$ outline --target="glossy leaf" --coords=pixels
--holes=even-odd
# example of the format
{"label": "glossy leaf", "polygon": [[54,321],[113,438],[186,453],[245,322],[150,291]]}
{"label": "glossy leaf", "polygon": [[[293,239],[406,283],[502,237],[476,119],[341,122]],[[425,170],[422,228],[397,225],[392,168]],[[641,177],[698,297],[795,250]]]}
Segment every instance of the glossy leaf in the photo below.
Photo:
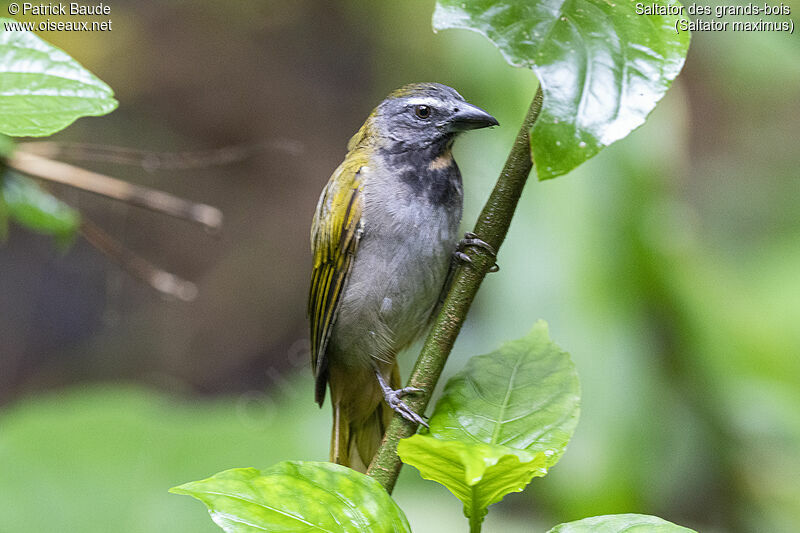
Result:
{"label": "glossy leaf", "polygon": [[80,117],[105,115],[115,109],[117,105],[112,89],[64,52],[27,31],[5,31],[5,23],[14,23],[11,19],[2,18],[0,29],[0,133],[13,136],[45,136],[61,130]]}
{"label": "glossy leaf", "polygon": [[0,195],[3,205],[0,211],[4,212],[8,219],[35,232],[55,237],[59,243],[66,245],[73,239],[80,225],[80,216],[78,212],[43,190],[33,180],[7,170],[0,180]]}
{"label": "glossy leaf", "polygon": [[508,493],[522,491],[534,476],[544,476],[547,472],[547,457],[544,452],[536,454],[499,445],[455,440],[443,440],[427,435],[418,434],[399,442],[398,453],[402,461],[417,468],[423,478],[435,481],[447,487],[464,505],[464,513],[472,521],[481,522],[487,513],[488,506],[501,500]]}
{"label": "glossy leaf", "polygon": [[548,533],[695,533],[693,530],[677,525],[654,516],[635,514],[618,514],[593,517],[567,523],[561,524],[551,529]]}
{"label": "glossy leaf", "polygon": [[493,353],[471,358],[465,368],[449,380],[430,420],[430,434],[438,438],[497,444],[532,453],[544,452],[548,458],[547,465],[551,466],[556,463],[564,451],[576,427],[579,415],[580,389],[577,374],[569,356],[549,339],[547,323],[539,321],[525,338],[506,343]]}
{"label": "glossy leaf", "polygon": [[[636,15],[635,1],[577,0],[566,2],[558,0],[437,0],[433,21],[434,29],[463,28],[482,33],[495,44],[510,64],[532,68],[538,77],[544,96],[543,108],[533,128],[531,137],[532,155],[539,179],[549,179],[566,173],[642,124],[682,68],[689,45],[689,32],[675,33],[676,16]],[[665,0],[660,5],[681,6],[676,0]]]}
{"label": "glossy leaf", "polygon": [[279,463],[264,471],[253,468],[240,468],[223,471],[207,479],[189,483],[170,489],[172,493],[189,495],[201,500],[208,508],[213,520],[227,533],[326,531],[333,532],[381,532],[394,533],[409,532],[410,528],[404,514],[378,482],[354,470],[330,463],[297,461]]}

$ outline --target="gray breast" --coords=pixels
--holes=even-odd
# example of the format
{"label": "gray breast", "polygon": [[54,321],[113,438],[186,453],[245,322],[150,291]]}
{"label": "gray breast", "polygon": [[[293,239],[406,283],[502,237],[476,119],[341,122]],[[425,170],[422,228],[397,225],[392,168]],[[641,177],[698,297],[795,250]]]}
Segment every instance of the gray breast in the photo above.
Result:
{"label": "gray breast", "polygon": [[455,176],[457,184],[448,202],[435,202],[427,192],[379,168],[363,168],[364,186],[363,233],[342,298],[330,343],[331,355],[343,362],[343,356],[354,365],[367,364],[370,357],[389,361],[425,330],[444,284],[458,236],[462,202],[460,176]]}

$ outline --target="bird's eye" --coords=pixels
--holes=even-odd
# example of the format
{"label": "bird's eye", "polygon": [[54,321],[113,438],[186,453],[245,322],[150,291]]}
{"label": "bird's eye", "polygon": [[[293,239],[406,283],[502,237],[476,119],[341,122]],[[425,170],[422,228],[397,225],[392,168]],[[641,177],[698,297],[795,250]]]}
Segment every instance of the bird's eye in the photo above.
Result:
{"label": "bird's eye", "polygon": [[427,119],[431,116],[432,112],[432,107],[425,105],[417,105],[414,109],[416,116],[421,119]]}

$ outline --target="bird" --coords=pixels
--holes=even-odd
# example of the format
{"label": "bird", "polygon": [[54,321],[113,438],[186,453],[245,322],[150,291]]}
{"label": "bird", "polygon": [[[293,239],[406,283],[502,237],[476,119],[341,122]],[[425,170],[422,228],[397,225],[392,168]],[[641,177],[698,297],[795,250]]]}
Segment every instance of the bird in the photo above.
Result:
{"label": "bird", "polygon": [[422,417],[411,410],[401,398],[421,391],[410,387],[400,388],[400,375],[395,356],[421,336],[430,324],[454,264],[469,259],[463,252],[464,246],[480,246],[493,253],[491,247],[471,233],[458,240],[463,200],[462,176],[452,154],[453,141],[463,131],[499,125],[497,120],[486,111],[467,102],[455,89],[439,83],[410,83],[390,93],[372,112],[347,145],[347,154],[322,190],[312,222],[311,241],[313,264],[309,294],[310,349],[315,382],[315,400],[322,407],[328,388],[333,411],[330,461],[365,472],[395,411],[414,423],[427,425]]}

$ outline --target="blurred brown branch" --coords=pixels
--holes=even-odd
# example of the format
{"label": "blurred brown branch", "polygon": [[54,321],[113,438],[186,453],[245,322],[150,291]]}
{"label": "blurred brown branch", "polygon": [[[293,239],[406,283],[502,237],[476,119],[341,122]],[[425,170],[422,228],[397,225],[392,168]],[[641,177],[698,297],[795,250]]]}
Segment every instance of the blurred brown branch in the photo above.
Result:
{"label": "blurred brown branch", "polygon": [[18,150],[7,159],[7,166],[29,176],[65,185],[104,196],[127,203],[200,224],[210,230],[217,230],[221,227],[223,216],[220,210],[209,205],[192,202],[165,192],[133,184],[114,178],[65,163],[50,159],[24,151]]}

